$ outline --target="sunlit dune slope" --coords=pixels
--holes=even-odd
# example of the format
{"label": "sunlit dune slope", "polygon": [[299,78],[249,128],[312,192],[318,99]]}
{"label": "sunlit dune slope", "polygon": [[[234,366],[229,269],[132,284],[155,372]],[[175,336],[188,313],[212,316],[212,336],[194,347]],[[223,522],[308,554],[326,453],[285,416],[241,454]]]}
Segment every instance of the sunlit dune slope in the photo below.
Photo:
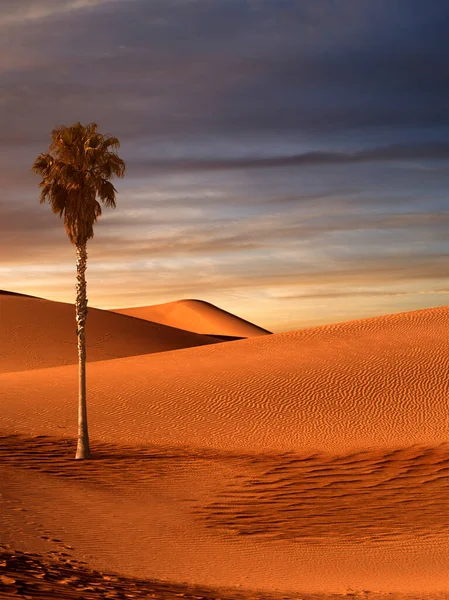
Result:
{"label": "sunlit dune slope", "polygon": [[[315,450],[343,452],[359,448],[439,443],[449,437],[449,307],[442,307],[333,325],[186,350],[93,363],[88,366],[89,405],[93,436],[99,440],[137,444],[158,443],[254,452],[263,451]],[[77,368],[69,366],[0,376],[0,385],[3,393],[2,426],[12,431],[57,434],[73,432],[77,389]]]}
{"label": "sunlit dune slope", "polygon": [[201,334],[245,338],[254,337],[269,334],[270,332],[207,302],[198,300],[182,300],[163,304],[131,308],[113,309],[113,311],[183,329]]}
{"label": "sunlit dune slope", "polygon": [[[0,298],[0,372],[18,371],[77,363],[77,349],[75,311],[73,305],[10,293],[1,293]],[[120,357],[157,352],[214,343],[219,340],[151,322],[89,307],[87,326],[87,361],[96,361]]]}
{"label": "sunlit dune slope", "polygon": [[[449,306],[213,345],[88,363],[87,369],[90,430],[94,461],[73,461],[76,441],[77,393],[77,365],[71,365],[0,374],[3,539],[19,550],[86,561],[91,568],[138,577],[163,579],[168,598],[174,597],[171,581],[284,592],[281,598],[328,599],[350,597],[374,600],[442,600],[449,591]],[[268,598],[253,591],[233,598]],[[194,597],[228,597],[219,591]]]}

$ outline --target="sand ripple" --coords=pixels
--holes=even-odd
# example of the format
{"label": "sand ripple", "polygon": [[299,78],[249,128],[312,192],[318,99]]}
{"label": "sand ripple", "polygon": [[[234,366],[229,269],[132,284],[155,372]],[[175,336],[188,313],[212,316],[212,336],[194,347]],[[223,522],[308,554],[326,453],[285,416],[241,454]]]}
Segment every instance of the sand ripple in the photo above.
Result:
{"label": "sand ripple", "polygon": [[[416,444],[433,445],[449,440],[449,308],[444,307],[299,331],[189,349],[88,364],[89,406],[93,437],[101,441],[134,445],[156,444],[213,448],[248,452],[313,450],[336,453],[371,447],[396,447]],[[2,395],[1,427],[11,431],[70,436],[75,429],[77,367],[68,366],[23,373],[8,373],[0,376]]]}
{"label": "sand ripple", "polygon": [[213,503],[197,511],[209,526],[227,533],[246,535],[268,536],[272,538],[325,543],[331,538],[333,543],[404,541],[419,535],[422,539],[449,532],[449,443],[435,448],[412,447],[389,451],[368,451],[335,457],[323,455],[274,457],[253,465],[245,477],[232,480]]}

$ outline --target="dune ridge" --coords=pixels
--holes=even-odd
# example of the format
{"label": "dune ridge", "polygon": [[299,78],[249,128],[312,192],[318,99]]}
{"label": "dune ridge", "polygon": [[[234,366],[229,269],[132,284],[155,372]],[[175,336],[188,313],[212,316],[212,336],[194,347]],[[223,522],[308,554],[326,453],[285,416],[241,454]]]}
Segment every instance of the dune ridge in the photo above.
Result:
{"label": "dune ridge", "polygon": [[3,295],[8,296],[23,297],[39,299],[43,299],[32,295],[6,290],[0,289],[0,296]]}
{"label": "dune ridge", "polygon": [[[305,450],[344,452],[360,448],[439,443],[448,436],[449,358],[449,307],[441,307],[261,337],[229,343],[96,362],[88,365],[90,409],[98,440],[136,444],[159,443],[255,452]],[[0,375],[3,392],[3,421],[50,435],[55,433],[55,427],[44,426],[45,419],[18,409],[15,400],[18,394],[31,399],[31,391],[40,387],[39,405],[39,415],[53,414],[60,428],[69,428],[72,420],[71,407],[76,397],[77,369],[75,365]],[[55,383],[50,388],[46,384],[49,378]]]}
{"label": "dune ridge", "polygon": [[207,302],[193,299],[185,299],[156,305],[117,309],[110,309],[114,312],[125,314],[194,332],[200,334],[225,336],[239,338],[247,338],[270,334],[271,332]]}
{"label": "dune ridge", "polygon": [[[75,313],[74,305],[12,293],[1,293],[0,298],[0,372],[19,371],[77,363],[77,351]],[[97,361],[126,356],[158,352],[220,342],[217,339],[150,322],[89,307],[87,334],[87,361]]]}

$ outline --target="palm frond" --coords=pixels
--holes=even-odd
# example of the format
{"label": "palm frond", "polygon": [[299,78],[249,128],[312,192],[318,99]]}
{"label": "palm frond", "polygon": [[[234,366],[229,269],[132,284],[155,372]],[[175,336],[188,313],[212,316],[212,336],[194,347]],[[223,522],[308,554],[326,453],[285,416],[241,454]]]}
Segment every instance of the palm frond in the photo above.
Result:
{"label": "palm frond", "polygon": [[101,179],[97,188],[97,193],[102,202],[108,207],[115,208],[116,204],[115,203],[115,195],[117,191],[111,182],[106,179]]}
{"label": "palm frond", "polygon": [[83,244],[94,235],[94,223],[102,212],[101,204],[114,209],[117,190],[109,180],[114,177],[123,177],[125,173],[125,163],[115,152],[120,146],[118,138],[99,133],[97,123],[90,123],[84,126],[79,121],[70,126],[58,126],[52,131],[49,152],[40,154],[32,164],[32,171],[41,176],[40,189],[40,203],[48,202],[53,212],[64,218],[64,226],[71,242],[75,244]]}
{"label": "palm frond", "polygon": [[117,137],[109,136],[104,138],[102,145],[105,150],[111,148],[115,149],[119,149],[120,147],[120,142]]}
{"label": "palm frond", "polygon": [[42,152],[35,160],[32,166],[31,170],[35,173],[39,175],[45,176],[51,166],[53,161],[53,157],[48,153],[44,154]]}

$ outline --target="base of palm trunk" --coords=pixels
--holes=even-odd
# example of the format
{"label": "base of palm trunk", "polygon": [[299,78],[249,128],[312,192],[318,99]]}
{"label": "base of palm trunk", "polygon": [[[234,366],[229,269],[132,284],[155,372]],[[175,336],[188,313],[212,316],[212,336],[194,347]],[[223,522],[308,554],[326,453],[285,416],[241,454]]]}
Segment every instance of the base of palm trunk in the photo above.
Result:
{"label": "base of palm trunk", "polygon": [[79,442],[78,441],[78,445],[75,458],[77,460],[81,460],[90,458],[90,450],[89,446],[86,447],[85,445]]}

